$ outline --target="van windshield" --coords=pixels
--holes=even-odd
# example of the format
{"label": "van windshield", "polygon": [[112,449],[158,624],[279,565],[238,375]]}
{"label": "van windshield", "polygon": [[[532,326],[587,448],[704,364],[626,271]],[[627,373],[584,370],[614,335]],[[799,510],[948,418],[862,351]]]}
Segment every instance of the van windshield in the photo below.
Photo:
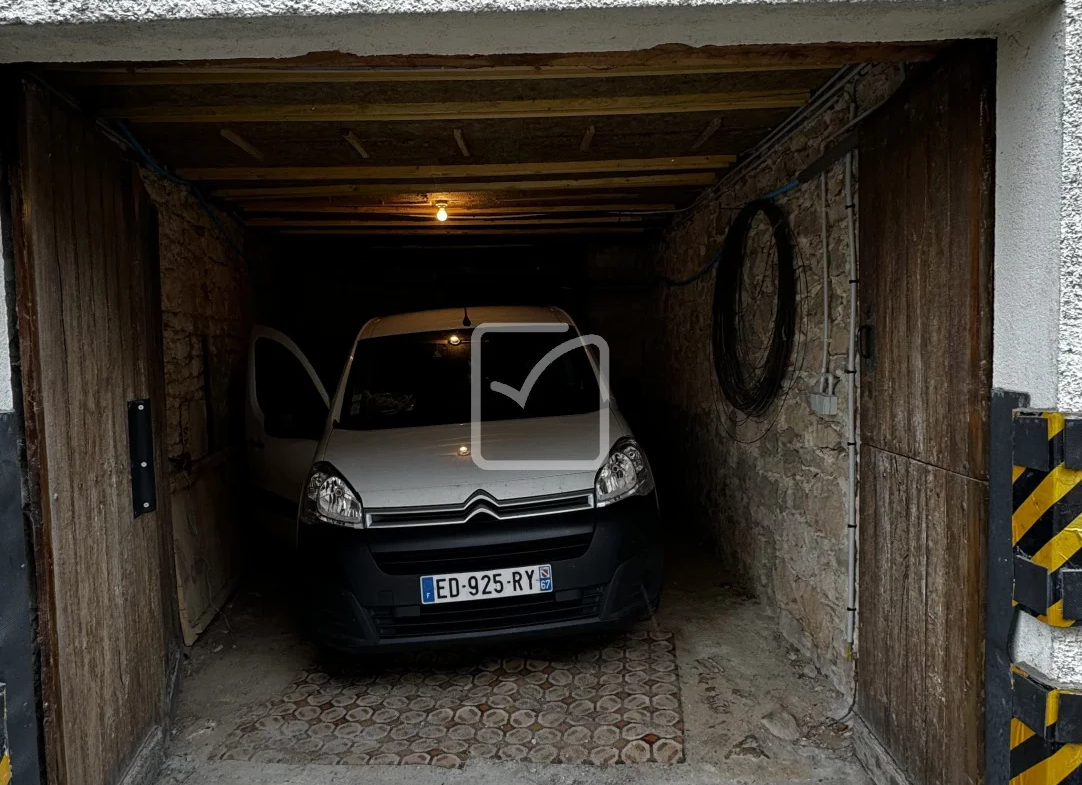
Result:
{"label": "van windshield", "polygon": [[[470,422],[471,414],[470,397],[474,330],[464,329],[406,334],[359,340],[347,380],[339,427],[353,430],[373,430]],[[601,404],[600,387],[585,345],[581,343],[559,356],[541,372],[522,407],[508,395],[491,390],[491,382],[500,382],[521,390],[531,370],[548,352],[578,334],[573,330],[557,333],[484,332],[481,339],[481,419],[485,421],[572,415],[598,411]]]}

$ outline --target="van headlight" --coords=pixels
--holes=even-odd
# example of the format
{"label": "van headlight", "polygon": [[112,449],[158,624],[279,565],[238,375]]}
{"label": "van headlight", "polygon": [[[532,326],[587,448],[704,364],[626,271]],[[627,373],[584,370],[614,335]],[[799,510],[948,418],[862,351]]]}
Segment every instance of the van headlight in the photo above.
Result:
{"label": "van headlight", "polygon": [[626,437],[617,441],[606,460],[602,465],[595,478],[595,497],[597,506],[601,507],[634,495],[647,495],[654,490],[654,482],[649,465],[643,452],[635,440]]}
{"label": "van headlight", "polygon": [[303,506],[303,511],[321,521],[331,524],[355,528],[363,528],[363,506],[361,500],[345,479],[329,463],[319,462],[313,466],[306,484]]}

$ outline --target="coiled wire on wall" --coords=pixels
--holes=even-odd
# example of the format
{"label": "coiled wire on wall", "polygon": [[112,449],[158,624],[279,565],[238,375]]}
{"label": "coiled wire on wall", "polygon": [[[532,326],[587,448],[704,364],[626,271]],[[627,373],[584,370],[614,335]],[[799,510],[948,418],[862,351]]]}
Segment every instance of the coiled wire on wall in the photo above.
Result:
{"label": "coiled wire on wall", "polygon": [[[758,417],[766,413],[783,388],[786,371],[792,354],[797,315],[796,310],[797,283],[794,259],[795,251],[787,220],[781,209],[771,200],[761,199],[749,203],[738,212],[729,229],[717,259],[712,315],[712,360],[719,385],[730,404],[748,417]],[[749,356],[752,343],[749,332],[751,326],[747,317],[748,294],[745,289],[747,242],[753,223],[760,213],[771,223],[776,259],[776,294],[771,335],[766,351],[757,357]]]}

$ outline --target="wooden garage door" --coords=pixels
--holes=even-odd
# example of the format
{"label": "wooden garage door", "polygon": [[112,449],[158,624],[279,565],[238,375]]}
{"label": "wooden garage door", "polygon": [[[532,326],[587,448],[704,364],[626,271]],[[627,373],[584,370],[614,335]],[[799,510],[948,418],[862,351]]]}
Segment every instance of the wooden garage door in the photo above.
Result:
{"label": "wooden garage door", "polygon": [[991,213],[994,54],[986,44],[962,44],[922,74],[917,74],[862,128],[860,154],[860,287],[862,324],[866,325],[861,375],[860,574],[858,688],[858,711],[914,783],[957,785],[979,782],[983,763],[984,542],[987,523],[987,442],[990,387]]}
{"label": "wooden garage door", "polygon": [[[25,87],[19,117],[19,171],[16,179],[16,275],[32,514],[34,518],[48,782],[69,785],[107,785],[116,781],[165,712],[170,643],[175,640],[170,543],[160,454],[157,467],[158,511],[133,516],[127,402],[151,397],[153,413],[163,412],[155,218],[133,166],[90,120],[35,86]],[[159,416],[154,443],[161,445]]]}

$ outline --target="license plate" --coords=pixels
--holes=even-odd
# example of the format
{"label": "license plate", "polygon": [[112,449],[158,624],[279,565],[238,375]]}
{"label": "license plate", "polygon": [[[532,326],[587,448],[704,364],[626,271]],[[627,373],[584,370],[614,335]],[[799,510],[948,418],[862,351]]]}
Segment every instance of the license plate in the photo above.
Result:
{"label": "license plate", "polygon": [[437,604],[548,593],[553,591],[552,573],[550,564],[485,571],[424,576],[420,578],[422,604]]}

